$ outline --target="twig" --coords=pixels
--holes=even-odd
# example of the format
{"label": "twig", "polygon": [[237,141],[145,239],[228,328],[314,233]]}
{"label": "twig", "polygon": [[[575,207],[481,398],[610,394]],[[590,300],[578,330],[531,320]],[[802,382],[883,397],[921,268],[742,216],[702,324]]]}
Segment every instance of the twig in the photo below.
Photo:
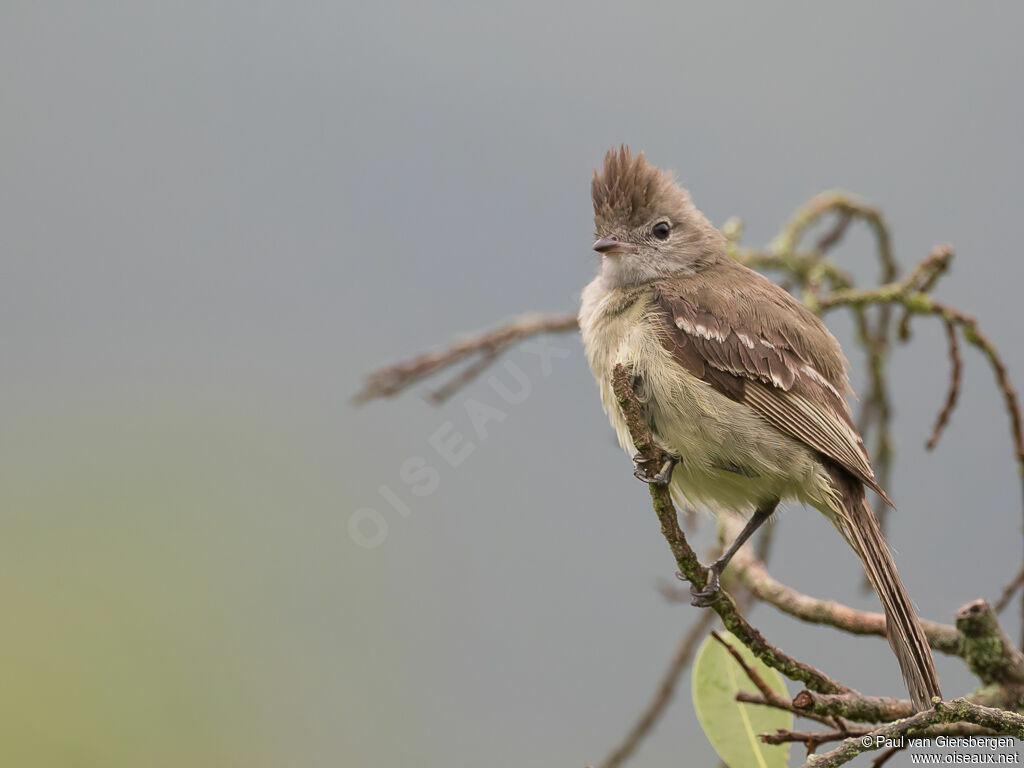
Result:
{"label": "twig", "polygon": [[822,717],[812,713],[799,713],[793,706],[791,701],[771,688],[756,669],[750,665],[736,649],[717,632],[712,631],[712,635],[716,641],[723,645],[761,694],[757,697],[747,697],[745,691],[738,691],[736,697],[737,702],[756,704],[785,710],[830,726],[837,726],[841,729],[845,729],[845,725],[840,718]]}
{"label": "twig", "polygon": [[826,252],[836,245],[842,238],[848,226],[853,219],[853,214],[848,210],[841,210],[838,213],[832,227],[823,234],[817,241],[817,250],[822,253]]}
{"label": "twig", "polygon": [[1018,571],[1017,576],[1004,587],[998,600],[995,606],[996,613],[1001,613],[1017,591],[1024,583],[1024,565]]}
{"label": "twig", "polygon": [[870,731],[863,729],[857,729],[822,731],[795,731],[784,729],[778,729],[773,733],[759,734],[758,739],[764,743],[774,745],[789,743],[804,743],[809,753],[813,753],[817,747],[825,743],[839,741],[848,738],[866,735]]}
{"label": "twig", "polygon": [[805,232],[829,212],[835,212],[842,216],[861,219],[867,223],[875,236],[878,254],[882,267],[882,281],[892,280],[898,272],[892,253],[889,229],[879,210],[843,192],[832,191],[818,194],[795,211],[774,242],[774,249],[783,252],[791,252],[796,250]]}
{"label": "twig", "polygon": [[886,749],[877,757],[872,761],[871,768],[880,768],[894,756],[905,749],[905,746],[895,746]]}
{"label": "twig", "polygon": [[[423,354],[406,361],[382,368],[368,375],[362,388],[352,399],[355,404],[361,404],[373,399],[394,396],[409,386],[435,373],[460,361],[477,354],[491,362],[503,351],[514,344],[527,338],[545,333],[566,332],[578,328],[576,314],[545,315],[528,314],[519,316],[496,328],[487,330],[455,343],[444,349]],[[435,399],[444,399],[459,387],[463,386],[488,366],[474,366],[466,370],[470,372],[459,377],[435,393]]]}
{"label": "twig", "polygon": [[960,390],[962,374],[962,360],[956,328],[952,322],[944,319],[944,325],[946,332],[950,362],[950,383],[946,398],[935,422],[932,433],[926,444],[927,450],[932,450],[937,444],[952,412],[955,408]]}
{"label": "twig", "polygon": [[837,723],[841,723],[842,719],[837,717],[820,715],[812,711],[802,711],[795,708],[792,701],[783,697],[776,695],[771,698],[745,691],[738,691],[735,697],[736,701],[753,705],[766,706],[787,711],[799,717],[820,723],[834,728]]}
{"label": "twig", "polygon": [[848,289],[835,291],[819,300],[817,307],[823,312],[842,306],[866,306],[876,304],[902,304],[913,314],[933,315],[959,328],[968,342],[984,354],[992,367],[998,387],[1003,395],[1005,406],[1010,419],[1015,458],[1024,476],[1024,434],[1016,394],[1001,356],[992,343],[979,329],[976,319],[935,300],[917,289],[920,280],[928,281],[936,272],[944,270],[952,254],[947,248],[939,248],[929,257],[923,261],[907,279],[899,282],[886,284],[871,290],[860,290]]}
{"label": "twig", "polygon": [[769,686],[756,669],[747,663],[740,653],[716,631],[712,630],[711,636],[727,650],[744,672],[749,679],[766,699],[771,699],[780,696],[777,692]]}
{"label": "twig", "polygon": [[[805,302],[814,308],[820,295],[822,281],[828,278],[833,291],[853,288],[852,279],[824,258],[824,254],[839,241],[852,221],[857,218],[868,224],[874,236],[881,269],[880,279],[883,284],[896,280],[898,268],[892,251],[890,229],[879,210],[843,192],[833,191],[817,195],[798,209],[789,219],[773,242],[773,250],[783,253],[797,250],[805,233],[829,213],[835,213],[837,218],[832,228],[822,235],[814,252],[816,264],[804,273],[803,285]],[[889,487],[892,461],[891,410],[885,368],[890,349],[891,307],[882,303],[878,308],[876,322],[872,323],[866,306],[851,307],[860,344],[867,354],[868,389],[861,402],[857,427],[866,441],[873,428],[876,432],[872,456],[877,478],[882,487]],[[875,503],[875,512],[884,531],[889,508],[879,497]]]}
{"label": "twig", "polygon": [[[992,369],[1008,415],[1015,459],[1022,484],[1022,501],[1024,501],[1024,429],[1016,392],[1010,381],[1008,372],[1002,357],[991,340],[980,331],[976,319],[932,298],[924,290],[932,287],[939,274],[946,270],[952,258],[952,251],[946,246],[939,246],[904,280],[883,285],[871,290],[841,289],[819,298],[814,308],[821,312],[842,306],[853,307],[875,305],[902,305],[909,314],[936,316],[949,325],[953,325],[961,331],[966,341],[984,354]],[[1022,599],[1022,615],[1024,615],[1024,599]]]}
{"label": "twig", "polygon": [[492,364],[501,352],[501,348],[492,346],[485,346],[479,350],[479,357],[461,371],[444,385],[428,395],[427,400],[436,405],[442,404],[458,391],[470,383]]}
{"label": "twig", "polygon": [[600,768],[617,768],[629,758],[663,713],[671,700],[680,677],[691,661],[696,647],[714,621],[715,614],[705,611],[683,636],[655,692],[654,696],[621,743],[612,750],[600,764]]}

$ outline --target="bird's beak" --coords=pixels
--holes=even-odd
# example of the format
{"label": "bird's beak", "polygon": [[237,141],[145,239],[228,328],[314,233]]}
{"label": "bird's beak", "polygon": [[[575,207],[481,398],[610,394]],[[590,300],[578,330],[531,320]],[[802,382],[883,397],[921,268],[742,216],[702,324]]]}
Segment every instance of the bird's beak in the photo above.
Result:
{"label": "bird's beak", "polygon": [[628,243],[624,243],[613,237],[602,237],[595,242],[593,246],[593,250],[601,254],[612,253],[635,253],[637,249],[634,245]]}

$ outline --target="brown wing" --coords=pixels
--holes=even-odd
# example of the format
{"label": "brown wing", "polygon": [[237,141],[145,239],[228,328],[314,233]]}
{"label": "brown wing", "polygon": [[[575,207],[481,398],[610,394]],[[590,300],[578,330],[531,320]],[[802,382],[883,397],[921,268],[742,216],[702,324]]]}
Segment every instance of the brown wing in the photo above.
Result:
{"label": "brown wing", "polygon": [[848,387],[843,356],[837,342],[817,317],[770,280],[728,259],[702,272],[657,284],[654,300],[661,325],[663,343],[681,365],[729,398],[749,406],[772,426],[836,462],[891,503],[876,481],[864,444],[853,423],[844,395]]}

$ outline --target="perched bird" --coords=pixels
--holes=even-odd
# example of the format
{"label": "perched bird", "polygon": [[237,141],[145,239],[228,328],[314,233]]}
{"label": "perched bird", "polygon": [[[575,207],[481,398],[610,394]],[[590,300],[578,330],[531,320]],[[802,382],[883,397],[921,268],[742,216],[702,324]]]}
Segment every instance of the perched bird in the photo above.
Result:
{"label": "perched bird", "polygon": [[667,483],[675,499],[713,510],[752,513],[741,534],[710,567],[708,587],[700,592],[691,587],[695,605],[711,605],[719,594],[719,577],[734,553],[772,514],[781,500],[792,499],[817,509],[830,519],[859,557],[885,609],[887,634],[915,706],[924,709],[941,690],[929,647],[865,493],[865,485],[892,504],[878,483],[846,402],[848,365],[836,339],[818,317],[775,283],[730,258],[723,235],[702,214],[671,176],[624,147],[607,152],[601,172],[594,171],[592,192],[597,240],[592,247],[602,256],[598,275],[583,292],[579,321],[588,361],[600,388],[603,405],[626,452],[636,451],[610,385],[615,364],[629,368],[656,442],[664,449],[664,463],[652,480],[639,463],[634,473],[644,481]]}

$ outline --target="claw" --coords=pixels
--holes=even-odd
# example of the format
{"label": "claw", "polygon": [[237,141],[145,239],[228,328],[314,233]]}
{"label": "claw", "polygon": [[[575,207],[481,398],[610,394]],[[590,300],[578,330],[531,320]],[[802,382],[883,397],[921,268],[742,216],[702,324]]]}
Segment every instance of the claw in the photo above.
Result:
{"label": "claw", "polygon": [[660,471],[653,477],[653,482],[659,485],[668,485],[671,479],[672,473],[676,465],[678,458],[670,455],[664,463]]}
{"label": "claw", "polygon": [[720,577],[716,568],[712,567],[709,570],[708,580],[704,589],[698,590],[691,585],[690,592],[692,598],[691,605],[698,607],[708,607],[714,604],[721,597],[722,593],[720,583]]}
{"label": "claw", "polygon": [[644,465],[649,463],[653,460],[638,453],[632,457],[635,467],[634,472],[634,476],[644,482],[649,484],[662,485],[668,485],[671,479],[672,473],[676,465],[681,461],[681,457],[677,454],[667,452],[663,452],[663,463],[658,473],[653,476],[649,476]]}

